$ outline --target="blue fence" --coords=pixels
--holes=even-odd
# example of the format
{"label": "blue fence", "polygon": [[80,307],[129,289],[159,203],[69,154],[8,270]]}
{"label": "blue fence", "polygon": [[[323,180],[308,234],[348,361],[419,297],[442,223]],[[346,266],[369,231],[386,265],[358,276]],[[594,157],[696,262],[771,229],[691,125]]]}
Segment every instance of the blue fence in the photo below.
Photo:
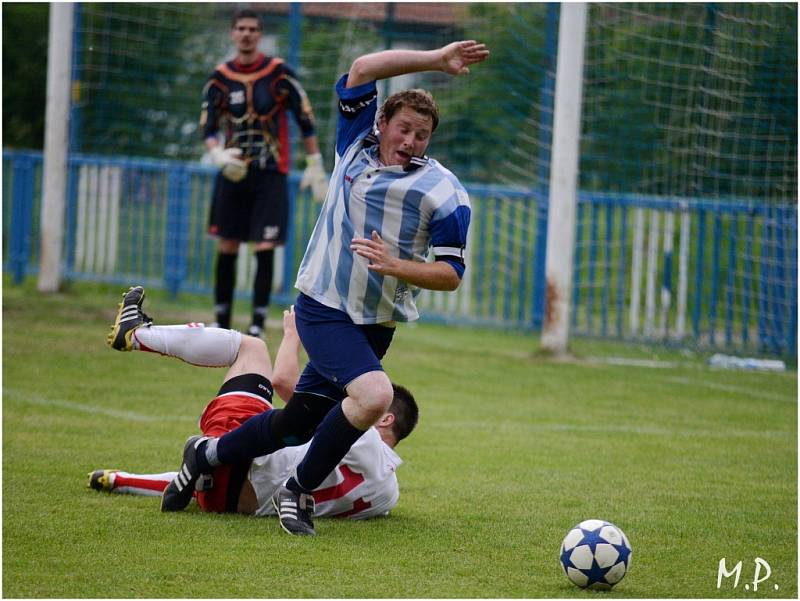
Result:
{"label": "blue fence", "polygon": [[[573,334],[666,343],[698,348],[795,356],[797,324],[797,207],[740,200],[724,202],[695,199],[580,192],[578,205],[573,288],[572,330]],[[173,292],[212,294],[215,242],[204,233],[215,169],[199,165],[175,162],[71,156],[69,164],[64,261],[66,279],[100,281],[125,285],[134,281]],[[426,319],[538,331],[544,312],[547,211],[546,192],[490,185],[468,185],[473,211],[466,276],[457,293],[423,291],[420,300],[421,312]],[[7,151],[3,153],[3,235],[4,269],[17,282],[37,272],[42,164],[41,153]],[[297,190],[298,176],[290,176],[292,224],[275,283],[275,302],[288,304],[294,297],[293,278],[315,222],[318,205]],[[247,296],[253,262],[243,247],[244,260],[239,260],[238,295]]]}

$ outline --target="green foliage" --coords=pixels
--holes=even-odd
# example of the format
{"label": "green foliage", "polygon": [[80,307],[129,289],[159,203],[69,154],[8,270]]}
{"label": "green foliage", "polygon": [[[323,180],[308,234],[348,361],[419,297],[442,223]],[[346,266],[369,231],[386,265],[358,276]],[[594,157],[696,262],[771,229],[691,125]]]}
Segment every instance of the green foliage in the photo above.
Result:
{"label": "green foliage", "polygon": [[46,92],[46,64],[48,36],[49,3],[3,3],[3,142],[4,148],[42,149],[44,144],[44,123]]}
{"label": "green foliage", "polygon": [[[589,6],[585,57],[580,176],[582,189],[715,198],[740,197],[793,202],[797,194],[797,4],[749,3],[599,3]],[[336,111],[332,85],[357,55],[390,47],[435,48],[456,39],[478,39],[489,44],[493,57],[464,78],[418,73],[378,87],[383,96],[397,86],[431,89],[442,109],[442,120],[429,152],[466,181],[510,184],[536,188],[548,186],[558,14],[556,5],[529,3],[470,3],[449,9],[451,22],[401,21],[390,3],[383,18],[353,2],[327,17],[303,8],[296,68],[314,106],[324,155],[331,168]],[[127,155],[196,160],[203,151],[197,124],[203,84],[214,65],[232,54],[228,36],[232,3],[84,3],[77,5],[76,151],[112,155]],[[4,121],[7,144],[41,145],[47,7],[4,5]],[[264,7],[264,50],[287,58],[290,51],[288,7],[275,4]],[[296,164],[302,154],[294,143]]]}
{"label": "green foliage", "polygon": [[581,184],[585,189],[666,194],[691,197],[791,199],[797,194],[797,6],[788,4],[650,3],[646,4],[598,4],[590,8],[587,41],[581,152]]}
{"label": "green foliage", "polygon": [[105,154],[152,156],[164,158],[198,158],[202,147],[198,124],[203,85],[216,64],[225,58],[228,48],[229,15],[223,4],[89,4],[79,6],[76,28],[80,33],[77,51],[79,97],[75,103],[80,126],[75,151]]}
{"label": "green foliage", "polygon": [[306,17],[301,21],[299,75],[314,110],[318,139],[329,169],[333,167],[336,127],[338,108],[334,90],[334,86],[341,74],[348,71],[352,61],[360,55],[373,51],[380,46],[380,33],[379,28],[369,23],[362,24],[352,20],[338,20]]}
{"label": "green foliage", "polygon": [[[201,514],[194,506],[182,514],[161,515],[156,499],[104,495],[85,489],[85,473],[100,466],[152,471],[177,468],[182,441],[196,429],[197,416],[222,379],[222,370],[203,369],[147,353],[116,354],[103,345],[121,290],[83,284],[51,297],[38,294],[32,282],[20,287],[4,286],[3,405],[3,594],[8,597],[215,597],[485,598],[588,597],[564,578],[558,565],[558,546],[568,529],[584,518],[606,518],[623,528],[633,544],[632,570],[608,598],[753,598],[745,589],[756,555],[769,561],[773,576],[758,589],[760,598],[797,596],[797,374],[716,372],[679,353],[618,344],[577,341],[577,360],[557,363],[535,356],[536,339],[520,334],[420,325],[402,326],[384,365],[393,378],[413,389],[422,409],[419,428],[397,448],[405,462],[399,472],[402,498],[389,518],[360,523],[319,519],[316,540],[297,540],[284,535],[274,519]],[[144,308],[163,324],[207,319],[207,299],[188,297],[173,302],[155,291]],[[730,582],[716,589],[717,568],[720,558],[744,562],[742,581],[734,591]],[[672,362],[671,370],[605,364],[609,356]],[[268,340],[274,349],[279,333],[270,327]]]}
{"label": "green foliage", "polygon": [[[465,23],[465,37],[477,39],[487,44],[491,52],[490,62],[473,68],[469,76],[452,82],[458,93],[444,105],[451,116],[452,137],[444,143],[455,169],[469,174],[469,180],[530,185],[545,184],[550,171],[541,171],[537,163],[550,134],[542,129],[552,113],[552,91],[547,89],[548,74],[554,77],[555,56],[548,54],[545,44],[548,4],[499,3],[490,5],[469,4],[470,19]],[[552,25],[557,29],[557,18]]]}

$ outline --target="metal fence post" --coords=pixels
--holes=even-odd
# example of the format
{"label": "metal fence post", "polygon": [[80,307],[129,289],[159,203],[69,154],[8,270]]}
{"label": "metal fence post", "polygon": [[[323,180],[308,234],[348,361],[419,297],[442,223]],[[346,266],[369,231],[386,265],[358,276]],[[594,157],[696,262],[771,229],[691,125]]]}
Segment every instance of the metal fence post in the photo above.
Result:
{"label": "metal fence post", "polygon": [[784,208],[785,223],[788,246],[786,254],[787,280],[787,299],[789,320],[788,327],[785,332],[786,337],[783,352],[788,355],[796,352],[797,336],[798,310],[797,277],[797,208]]}
{"label": "metal fence post", "polygon": [[69,279],[72,275],[75,267],[76,243],[77,206],[78,204],[78,187],[80,164],[76,161],[72,161],[68,155],[67,168],[67,191],[65,215],[65,229],[64,233],[65,247],[64,251],[65,261],[64,276]]}
{"label": "metal fence post", "polygon": [[26,274],[30,256],[32,219],[33,215],[33,161],[31,157],[23,155],[13,160],[12,222],[10,246],[10,263],[14,284],[20,284],[24,279]]}
{"label": "metal fence post", "polygon": [[[289,295],[294,282],[294,276],[296,228],[295,217],[297,213],[298,189],[293,177],[287,177],[288,207],[286,239],[284,246],[283,274],[280,295]],[[294,1],[290,4],[289,21],[289,48],[287,58],[289,63],[297,73],[300,69],[300,54],[302,38],[302,4]],[[294,121],[290,120],[289,124],[290,137],[297,137],[298,129]],[[293,167],[290,155],[289,161],[290,173]]]}
{"label": "metal fence post", "polygon": [[169,171],[168,177],[167,212],[167,219],[165,237],[164,270],[164,277],[165,287],[173,297],[177,296],[187,273],[187,249],[188,239],[187,234],[188,220],[187,222],[190,184],[189,172],[184,167],[175,167]]}

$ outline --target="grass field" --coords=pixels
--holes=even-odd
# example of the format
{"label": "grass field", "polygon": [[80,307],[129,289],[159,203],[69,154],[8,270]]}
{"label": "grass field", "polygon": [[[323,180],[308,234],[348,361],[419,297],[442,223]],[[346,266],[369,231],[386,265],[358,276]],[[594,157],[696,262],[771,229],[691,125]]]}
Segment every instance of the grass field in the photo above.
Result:
{"label": "grass field", "polygon": [[[574,343],[576,361],[555,362],[536,356],[538,340],[520,333],[419,325],[401,327],[385,364],[392,378],[413,390],[422,409],[418,430],[397,448],[405,462],[398,473],[403,495],[390,517],[361,523],[318,519],[316,539],[296,539],[283,534],[275,519],[203,514],[192,505],[185,513],[162,515],[155,499],[100,494],[85,488],[85,474],[98,466],[157,472],[177,467],[184,438],[196,430],[196,417],[221,382],[222,370],[202,369],[145,353],[116,354],[103,344],[121,289],[81,284],[53,297],[38,295],[31,284],[17,288],[6,284],[3,299],[3,597],[229,597],[508,598],[797,597],[797,375],[709,371],[701,357],[668,350],[579,340]],[[560,540],[572,525],[588,517],[610,520],[625,530],[634,549],[630,573],[610,594],[582,591],[567,581],[557,564]],[[208,320],[207,299],[183,298],[178,303],[155,291],[144,308],[161,323]],[[742,577],[736,589],[731,577],[717,590],[717,569],[723,556],[729,568],[742,559]],[[610,356],[673,362],[669,369],[606,364]],[[752,591],[756,556],[769,562],[772,576]],[[269,332],[273,349],[279,332]]]}

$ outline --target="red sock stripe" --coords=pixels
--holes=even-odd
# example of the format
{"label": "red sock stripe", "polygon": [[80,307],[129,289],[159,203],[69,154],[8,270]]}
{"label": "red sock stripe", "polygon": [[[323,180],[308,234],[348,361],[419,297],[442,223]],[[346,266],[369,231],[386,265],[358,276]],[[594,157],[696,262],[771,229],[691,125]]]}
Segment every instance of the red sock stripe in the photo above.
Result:
{"label": "red sock stripe", "polygon": [[166,488],[170,481],[171,480],[159,480],[145,479],[133,477],[122,476],[118,472],[115,476],[114,484],[114,488],[128,487],[132,487],[161,492]]}

